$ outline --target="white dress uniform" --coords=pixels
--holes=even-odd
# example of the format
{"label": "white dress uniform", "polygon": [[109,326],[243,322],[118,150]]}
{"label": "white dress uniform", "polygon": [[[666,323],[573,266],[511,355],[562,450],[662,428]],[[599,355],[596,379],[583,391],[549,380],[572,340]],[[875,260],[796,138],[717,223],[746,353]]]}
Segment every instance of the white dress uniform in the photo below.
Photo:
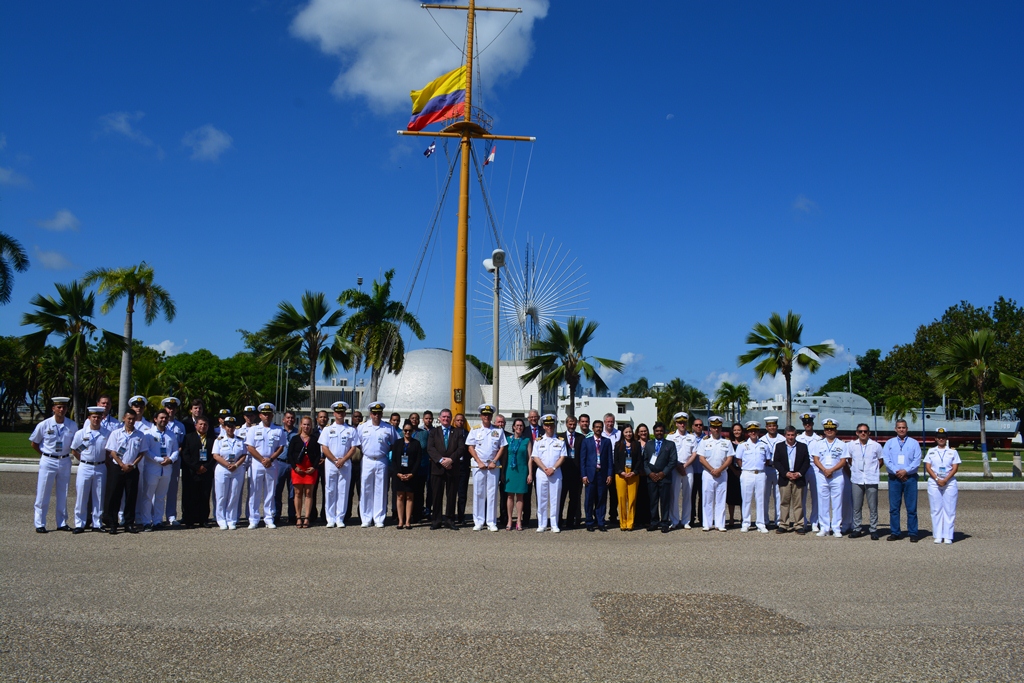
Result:
{"label": "white dress uniform", "polygon": [[[535,469],[536,477],[538,532],[544,531],[550,523],[553,532],[559,532],[558,521],[558,511],[562,482],[561,468],[556,469],[550,477],[542,469]],[[553,468],[559,460],[567,455],[565,442],[556,437],[549,437],[545,434],[538,438],[533,445],[533,457],[539,460],[546,467]]]}
{"label": "white dress uniform", "polygon": [[[768,523],[777,524],[781,516],[781,495],[778,472],[774,466],[773,460],[777,444],[785,442],[784,434],[776,433],[775,437],[770,437],[767,433],[758,440],[767,448],[765,468],[764,520]],[[771,502],[774,497],[774,504]]]}
{"label": "white dress uniform", "polygon": [[71,449],[79,460],[76,479],[75,528],[84,528],[88,515],[87,505],[91,494],[92,504],[91,516],[93,529],[100,529],[103,510],[106,476],[106,443],[111,433],[102,427],[94,431],[88,423],[85,428],[78,431],[73,438]]}
{"label": "white dress uniform", "polygon": [[768,533],[766,508],[767,478],[765,469],[768,458],[767,445],[760,441],[752,441],[748,440],[736,447],[735,458],[741,461],[740,483],[742,498],[742,520],[741,531],[748,531],[752,522],[751,507],[752,501],[757,515],[756,528],[763,533]]}
{"label": "white dress uniform", "polygon": [[[263,504],[263,518],[267,528],[276,528],[274,521],[276,501],[276,484],[278,471],[277,462],[273,462],[267,468],[259,460],[252,458],[249,467],[249,482],[250,486],[249,505],[249,528],[254,529],[258,525],[261,500]],[[285,439],[284,430],[276,424],[265,425],[261,422],[248,427],[245,438],[245,444],[254,448],[263,458],[269,458],[279,451],[282,456]]]}
{"label": "white dress uniform", "polygon": [[[702,503],[703,507],[702,520],[704,529],[709,530],[713,526],[721,531],[725,531],[725,515],[727,484],[728,479],[727,470],[723,470],[718,477],[712,477],[706,469],[702,475]],[[731,441],[721,437],[716,439],[708,435],[701,440],[697,450],[698,457],[703,456],[712,467],[717,469],[730,457],[735,456],[735,452]]]}
{"label": "white dress uniform", "polygon": [[[215,488],[215,518],[219,527],[223,529],[235,529],[238,521],[238,501],[245,476],[245,470],[240,467],[232,472],[218,462],[215,472],[214,482]],[[214,440],[212,453],[221,457],[231,463],[236,462],[248,456],[245,441],[236,435],[230,439],[225,432]]]}
{"label": "white dress uniform", "polygon": [[[816,473],[816,479],[818,490],[818,517],[820,529],[817,535],[824,536],[831,530],[835,536],[842,536],[842,502],[846,476],[841,467],[827,479],[819,469]],[[812,444],[810,452],[812,459],[816,456],[824,467],[831,468],[841,461],[849,457],[845,443],[837,438],[830,442],[823,438]]]}
{"label": "white dress uniform", "polygon": [[[176,434],[168,429],[162,431],[155,427],[149,433],[150,447],[145,460],[146,464],[140,481],[139,504],[140,512],[138,521],[144,526],[152,526],[162,523],[166,500],[174,463],[179,463],[179,447]],[[163,464],[165,458],[170,458],[170,464]]]}
{"label": "white dress uniform", "polygon": [[[238,513],[237,518],[240,519],[248,515],[249,503],[249,499],[251,494],[252,484],[249,474],[251,466],[252,459],[248,458],[245,462],[239,469],[243,472],[242,485],[238,498]],[[244,422],[236,428],[235,435],[245,441],[247,437],[247,433],[251,426],[247,424]],[[219,436],[221,432],[220,428],[216,428],[215,433]]]}
{"label": "white dress uniform", "polygon": [[[164,513],[167,522],[173,524],[177,523],[178,494],[181,468],[180,459],[173,462],[166,498]],[[168,422],[166,429],[176,435],[179,452],[184,443],[185,433],[185,428],[183,423],[175,419]]]}
{"label": "white dress uniform", "polygon": [[61,423],[52,416],[37,424],[29,440],[39,446],[42,453],[39,464],[34,512],[34,522],[37,529],[45,527],[51,492],[56,486],[56,524],[58,528],[67,526],[67,491],[71,474],[70,452],[73,440],[78,428],[77,424],[65,416]]}
{"label": "white dress uniform", "polygon": [[101,421],[101,428],[108,430],[108,434],[121,427],[122,423],[114,417],[108,414]]}
{"label": "white dress uniform", "polygon": [[[812,461],[805,475],[806,481],[803,492],[803,505],[805,526],[810,525],[813,531],[818,531],[818,490],[817,486],[818,472]],[[814,433],[808,435],[803,431],[796,436],[796,440],[807,445],[809,456],[813,456],[812,445],[824,438]]]}
{"label": "white dress uniform", "polygon": [[388,455],[390,447],[400,436],[392,425],[382,420],[376,427],[371,421],[360,424],[357,433],[357,442],[362,450],[361,488],[359,502],[359,509],[362,527],[368,527],[372,524],[379,528],[383,528],[386,516],[388,484]]}
{"label": "white dress uniform", "polygon": [[[958,486],[955,476],[944,486],[939,486],[934,478],[929,477],[928,486],[928,495],[935,543],[943,542],[950,545],[953,541],[958,493]],[[929,448],[923,462],[931,465],[932,470],[941,478],[947,476],[954,464],[960,464],[961,460],[956,449],[936,447]]]}
{"label": "white dress uniform", "polygon": [[[471,464],[474,490],[473,509],[474,530],[481,530],[485,524],[493,531],[497,531],[497,518],[499,469],[480,469],[476,459],[472,459]],[[504,431],[494,427],[485,428],[481,426],[470,431],[465,443],[467,447],[474,446],[477,456],[485,465],[497,461],[500,450],[507,445]]]}
{"label": "white dress uniform", "polygon": [[[685,473],[681,474],[673,467],[671,478],[671,505],[669,511],[670,523],[674,526],[685,525],[689,527],[691,516],[693,476],[692,465],[683,469]],[[690,457],[695,449],[696,441],[695,435],[691,433],[680,434],[678,430],[665,438],[675,443],[677,455],[677,466],[682,466]]]}
{"label": "white dress uniform", "polygon": [[[351,459],[346,460],[340,468],[324,457],[324,507],[327,526],[343,528],[346,516],[352,477],[352,464]],[[357,442],[357,433],[355,428],[346,424],[332,423],[321,431],[318,442],[322,446],[326,446],[336,459],[342,459]]]}

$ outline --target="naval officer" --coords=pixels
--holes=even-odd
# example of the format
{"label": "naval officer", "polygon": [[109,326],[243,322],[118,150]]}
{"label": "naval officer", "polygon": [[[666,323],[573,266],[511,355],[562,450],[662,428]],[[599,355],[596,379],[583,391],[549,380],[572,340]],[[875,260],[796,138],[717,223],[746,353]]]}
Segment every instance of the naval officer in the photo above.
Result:
{"label": "naval officer", "polygon": [[272,403],[260,403],[259,408],[260,423],[250,426],[247,431],[245,441],[251,461],[250,472],[249,529],[256,529],[259,521],[260,502],[263,502],[263,515],[266,528],[275,529],[276,482],[283,462],[280,458],[284,454],[285,442],[284,433],[280,426],[273,423],[273,419],[276,409]]}
{"label": "naval officer", "polygon": [[478,407],[482,426],[471,430],[466,438],[466,447],[472,459],[474,495],[473,517],[474,521],[474,531],[482,530],[484,524],[492,532],[498,532],[497,519],[499,464],[503,458],[507,449],[507,443],[504,431],[491,425],[491,420],[496,408],[489,404],[483,404]]}
{"label": "naval officer", "polygon": [[370,404],[370,421],[360,425],[357,431],[357,443],[362,451],[361,489],[359,503],[361,527],[366,528],[372,524],[379,528],[384,528],[387,509],[388,475],[388,456],[391,446],[400,436],[396,429],[389,423],[381,421],[385,404],[378,401]]}
{"label": "naval officer", "polygon": [[877,503],[880,478],[880,464],[882,457],[882,447],[874,440],[869,438],[869,427],[865,422],[857,425],[856,432],[857,440],[847,444],[847,451],[849,455],[850,476],[852,489],[852,525],[851,538],[858,538],[864,535],[862,528],[862,511],[864,500],[867,500],[869,512],[869,531],[871,540],[878,540],[879,536],[877,529],[878,517]]}
{"label": "naval officer", "polygon": [[667,438],[673,442],[676,448],[677,462],[672,472],[671,489],[670,522],[674,528],[690,529],[693,476],[692,466],[696,459],[695,447],[697,443],[697,439],[694,434],[688,432],[687,426],[689,415],[684,411],[679,411],[672,417],[677,431]]}
{"label": "naval officer", "polygon": [[[103,406],[92,406],[88,409],[88,421],[85,427],[76,433],[71,444],[71,453],[79,462],[76,480],[75,525],[72,533],[79,534],[85,530],[87,518],[91,518],[94,530],[101,530],[104,485],[106,480],[106,442],[111,432],[103,427],[102,421],[106,411]],[[88,508],[91,499],[91,515]]]}
{"label": "naval officer", "polygon": [[552,533],[559,533],[558,520],[558,510],[562,480],[561,467],[566,457],[565,442],[554,435],[558,417],[552,414],[546,414],[541,419],[543,426],[543,434],[534,440],[531,462],[531,470],[536,476],[538,532],[545,532],[550,522]]}
{"label": "naval officer", "polygon": [[813,443],[809,450],[815,467],[818,490],[818,508],[819,530],[817,536],[824,537],[831,531],[836,538],[842,538],[842,502],[846,476],[844,470],[845,462],[848,458],[846,444],[837,438],[837,423],[829,417],[823,423],[824,438]]}
{"label": "naval officer", "polygon": [[325,461],[324,466],[325,486],[324,505],[327,528],[344,528],[352,477],[352,458],[356,451],[357,434],[355,429],[344,421],[349,405],[343,401],[336,401],[331,406],[335,422],[321,429],[318,442]]}
{"label": "naval officer", "polygon": [[722,532],[726,532],[725,521],[725,512],[727,484],[727,470],[735,455],[735,450],[730,440],[722,437],[721,431],[723,420],[720,416],[711,416],[708,422],[710,435],[700,441],[696,452],[705,471],[702,476],[702,502],[703,506],[702,521],[703,531],[710,531],[713,526]]}
{"label": "naval officer", "polygon": [[765,472],[764,519],[767,524],[778,524],[781,514],[781,494],[778,469],[775,467],[773,458],[778,444],[786,442],[783,434],[779,433],[778,416],[767,416],[765,420],[765,428],[767,433],[760,438],[760,442],[766,446],[767,459],[765,465]]}
{"label": "naval officer", "polygon": [[248,448],[244,440],[235,433],[236,420],[234,416],[229,415],[223,418],[221,432],[215,440],[212,455],[217,464],[214,477],[215,497],[215,518],[220,529],[225,530],[233,530],[237,528],[240,492],[245,476],[244,464],[248,457]]}
{"label": "naval officer", "polygon": [[46,533],[45,526],[51,492],[56,489],[56,523],[58,530],[71,530],[67,523],[67,493],[71,472],[71,446],[78,427],[66,415],[70,401],[69,397],[52,397],[53,415],[38,424],[33,431],[29,439],[32,446],[41,456],[39,465],[34,513],[35,528],[38,533]]}
{"label": "naval officer", "polygon": [[[177,518],[178,494],[181,466],[180,458],[173,463],[166,497],[165,510],[161,512],[166,518],[167,523],[177,527],[180,523]],[[168,420],[166,429],[176,437],[179,451],[183,447],[186,430],[184,423],[177,419],[179,409],[181,404],[178,398],[172,396],[162,399],[161,405],[168,415]]]}
{"label": "naval officer", "polygon": [[766,493],[766,465],[770,457],[766,445],[759,440],[760,424],[756,421],[748,421],[745,426],[748,439],[735,449],[735,458],[740,468],[740,483],[742,499],[741,511],[742,515],[741,532],[748,532],[751,525],[751,505],[752,501],[757,514],[756,527],[759,532],[767,534]]}
{"label": "naval officer", "polygon": [[153,427],[153,423],[145,417],[145,411],[148,405],[148,400],[145,396],[137,395],[129,398],[129,404],[137,416],[134,428],[146,434]]}
{"label": "naval officer", "polygon": [[958,485],[955,477],[961,460],[956,450],[947,447],[946,429],[940,427],[936,432],[936,446],[929,449],[923,460],[929,478],[928,489],[934,543],[952,544],[953,540],[958,494]]}

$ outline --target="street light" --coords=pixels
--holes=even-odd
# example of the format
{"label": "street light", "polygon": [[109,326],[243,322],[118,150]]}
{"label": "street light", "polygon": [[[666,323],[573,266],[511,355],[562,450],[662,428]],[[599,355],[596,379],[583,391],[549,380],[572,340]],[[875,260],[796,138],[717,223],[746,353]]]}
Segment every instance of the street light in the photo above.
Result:
{"label": "street light", "polygon": [[496,414],[499,409],[499,391],[500,385],[499,374],[499,325],[500,303],[500,270],[505,264],[505,251],[496,248],[492,253],[491,258],[483,260],[483,264],[487,272],[494,272],[493,305],[493,357],[492,380],[492,401]]}

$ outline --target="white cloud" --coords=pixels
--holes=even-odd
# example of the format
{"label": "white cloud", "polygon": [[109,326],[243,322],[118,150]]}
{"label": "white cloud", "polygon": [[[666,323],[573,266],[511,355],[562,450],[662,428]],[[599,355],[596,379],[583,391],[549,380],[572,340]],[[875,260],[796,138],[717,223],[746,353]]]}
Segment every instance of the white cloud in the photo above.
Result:
{"label": "white cloud", "polygon": [[620,355],[619,362],[624,363],[624,367],[621,373],[608,368],[598,367],[598,373],[608,386],[618,386],[627,382],[637,370],[636,366],[644,360],[644,355],[632,352],[625,352]]}
{"label": "white cloud", "polygon": [[666,120],[672,120],[675,116],[674,114],[670,113],[666,115]]}
{"label": "white cloud", "polygon": [[29,179],[25,176],[9,168],[0,167],[0,185],[17,186],[28,186],[30,183]]}
{"label": "white cloud", "polygon": [[62,209],[57,211],[52,219],[36,221],[36,224],[44,229],[58,232],[68,230],[77,231],[80,225],[79,219],[68,209]]}
{"label": "white cloud", "polygon": [[119,134],[145,147],[155,148],[159,158],[163,157],[163,149],[155,144],[149,137],[133,126],[133,122],[137,122],[145,116],[143,112],[139,111],[134,113],[126,112],[114,112],[101,116],[99,120],[103,127],[103,132]]}
{"label": "white cloud", "polygon": [[168,356],[176,355],[181,352],[186,345],[188,340],[186,338],[181,345],[176,344],[171,340],[167,339],[157,344],[150,344],[148,347],[163,353]]}
{"label": "white cloud", "polygon": [[65,270],[73,267],[72,262],[62,254],[56,251],[47,251],[41,250],[38,246],[34,246],[35,258],[45,269],[52,270]]}
{"label": "white cloud", "polygon": [[725,382],[736,384],[741,382],[741,376],[736,372],[710,372],[700,384],[700,389],[706,393],[712,399],[714,394],[721,385]]}
{"label": "white cloud", "polygon": [[796,212],[804,214],[811,214],[817,212],[818,208],[818,204],[803,194],[799,194],[792,204],[792,209]]}
{"label": "white cloud", "polygon": [[[339,58],[343,66],[331,89],[338,98],[364,97],[375,111],[383,113],[410,106],[409,92],[458,66],[463,60],[461,53],[465,32],[465,12],[450,10],[432,10],[430,15],[415,2],[407,0],[374,0],[370,2],[337,2],[333,0],[310,0],[292,22],[291,31],[294,36],[317,44],[321,51]],[[478,12],[475,33],[485,85],[489,87],[504,77],[518,75],[529,60],[533,47],[531,35],[535,21],[546,16],[549,0],[521,0],[522,14],[516,16],[495,12]]]}
{"label": "white cloud", "polygon": [[222,153],[232,147],[233,139],[229,134],[216,128],[209,123],[185,134],[181,142],[186,146],[192,148],[191,159],[199,161],[217,161]]}

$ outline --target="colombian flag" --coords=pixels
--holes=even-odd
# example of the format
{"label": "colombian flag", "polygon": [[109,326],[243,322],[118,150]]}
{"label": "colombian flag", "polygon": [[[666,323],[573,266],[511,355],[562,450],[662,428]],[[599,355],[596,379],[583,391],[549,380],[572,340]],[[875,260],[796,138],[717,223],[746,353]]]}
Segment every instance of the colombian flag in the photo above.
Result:
{"label": "colombian flag", "polygon": [[426,85],[423,89],[410,92],[413,105],[411,118],[407,126],[407,130],[418,131],[430,124],[464,114],[466,86],[466,68],[463,66],[438,78]]}

